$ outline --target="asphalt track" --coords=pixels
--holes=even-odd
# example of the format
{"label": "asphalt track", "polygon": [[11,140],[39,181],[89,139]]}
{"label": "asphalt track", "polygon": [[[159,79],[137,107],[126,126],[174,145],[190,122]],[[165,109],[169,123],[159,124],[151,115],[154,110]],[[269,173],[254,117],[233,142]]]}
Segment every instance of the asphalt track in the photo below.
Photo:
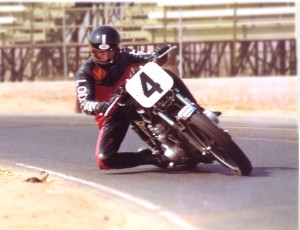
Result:
{"label": "asphalt track", "polygon": [[[296,118],[291,116],[241,116],[237,117],[225,116],[221,117],[221,126],[227,129],[237,143],[250,159],[253,165],[253,171],[250,177],[241,177],[232,175],[229,171],[219,164],[200,165],[194,170],[171,169],[164,170],[151,166],[142,166],[130,169],[102,171],[98,170],[94,161],[94,147],[98,135],[96,125],[91,117],[85,115],[63,116],[39,116],[25,115],[21,116],[9,115],[0,117],[0,164],[11,164],[25,167],[42,168],[64,177],[113,194],[138,204],[153,211],[153,215],[161,215],[170,220],[178,229],[239,230],[264,230],[268,229],[277,230],[289,230],[298,229],[298,175],[298,146],[298,128]],[[121,147],[121,151],[133,151],[145,145],[130,131]]]}

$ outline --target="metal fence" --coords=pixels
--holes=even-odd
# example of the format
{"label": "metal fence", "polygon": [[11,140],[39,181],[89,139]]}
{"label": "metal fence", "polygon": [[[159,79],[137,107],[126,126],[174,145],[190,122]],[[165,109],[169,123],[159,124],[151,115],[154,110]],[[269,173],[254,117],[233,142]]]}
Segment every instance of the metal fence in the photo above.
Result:
{"label": "metal fence", "polygon": [[[273,75],[288,76],[292,76],[296,75],[296,39],[281,39],[279,40],[254,40],[230,41],[185,42],[181,44],[175,43],[182,52],[178,52],[173,63],[177,68],[182,70],[182,78],[214,77],[247,76],[268,76]],[[33,46],[27,45],[19,45],[0,47],[0,82],[11,81],[55,80],[60,80],[70,78],[74,76],[79,66],[89,57],[88,48],[86,44],[81,44],[67,44],[65,48],[62,44],[42,44]],[[152,50],[159,44],[144,43],[138,44],[123,44],[137,50],[146,51]],[[182,57],[179,57],[179,53],[182,53]],[[66,56],[66,61],[63,57]]]}

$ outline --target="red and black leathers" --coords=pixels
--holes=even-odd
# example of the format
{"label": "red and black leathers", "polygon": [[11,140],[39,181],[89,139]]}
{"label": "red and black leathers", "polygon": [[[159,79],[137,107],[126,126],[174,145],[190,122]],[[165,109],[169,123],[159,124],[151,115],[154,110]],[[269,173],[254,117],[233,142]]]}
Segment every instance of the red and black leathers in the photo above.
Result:
{"label": "red and black leathers", "polygon": [[147,53],[137,53],[129,49],[123,49],[118,57],[118,61],[115,65],[111,66],[107,66],[101,67],[94,63],[91,57],[84,63],[80,67],[76,74],[77,80],[76,86],[77,90],[77,94],[81,110],[90,115],[94,115],[99,124],[99,128],[102,128],[104,120],[103,116],[99,115],[99,113],[104,112],[102,108],[105,104],[105,102],[108,102],[111,97],[120,84],[124,83],[129,76],[131,69],[147,62],[153,57],[154,53],[151,54]]}
{"label": "red and black leathers", "polygon": [[126,80],[130,75],[132,68],[137,67],[149,61],[153,58],[154,52],[152,53],[135,52],[130,49],[126,48],[121,50],[116,63],[112,66],[105,66],[101,67],[94,63],[93,59],[91,57],[84,63],[81,66],[77,72],[76,77],[77,78],[76,87],[78,100],[82,111],[90,115],[94,115],[99,127],[99,135],[95,155],[96,161],[100,169],[121,168],[133,167],[144,164],[155,164],[157,160],[152,154],[150,150],[143,153],[118,153],[118,151],[130,124],[130,115],[131,113],[130,108],[119,108],[109,118],[105,118],[103,115],[109,103],[107,103],[117,88],[126,81]]}

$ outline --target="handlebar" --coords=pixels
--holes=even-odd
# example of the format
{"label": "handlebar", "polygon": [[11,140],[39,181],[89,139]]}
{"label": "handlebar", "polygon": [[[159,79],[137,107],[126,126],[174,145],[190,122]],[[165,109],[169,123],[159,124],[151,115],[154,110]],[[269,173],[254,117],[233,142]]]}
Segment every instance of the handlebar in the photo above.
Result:
{"label": "handlebar", "polygon": [[156,57],[154,61],[156,61],[156,60],[161,58],[165,55],[172,51],[172,50],[177,49],[177,46],[173,45],[175,46],[169,46],[171,47],[162,54]]}

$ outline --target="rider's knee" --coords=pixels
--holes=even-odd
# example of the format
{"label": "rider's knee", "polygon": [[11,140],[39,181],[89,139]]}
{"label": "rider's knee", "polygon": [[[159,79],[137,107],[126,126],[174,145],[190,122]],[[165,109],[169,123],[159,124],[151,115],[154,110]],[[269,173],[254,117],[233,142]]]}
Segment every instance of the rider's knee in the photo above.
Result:
{"label": "rider's knee", "polygon": [[99,169],[106,169],[106,170],[110,169],[115,168],[115,164],[113,155],[115,154],[109,154],[109,155],[101,153],[96,156],[96,161],[98,165]]}

